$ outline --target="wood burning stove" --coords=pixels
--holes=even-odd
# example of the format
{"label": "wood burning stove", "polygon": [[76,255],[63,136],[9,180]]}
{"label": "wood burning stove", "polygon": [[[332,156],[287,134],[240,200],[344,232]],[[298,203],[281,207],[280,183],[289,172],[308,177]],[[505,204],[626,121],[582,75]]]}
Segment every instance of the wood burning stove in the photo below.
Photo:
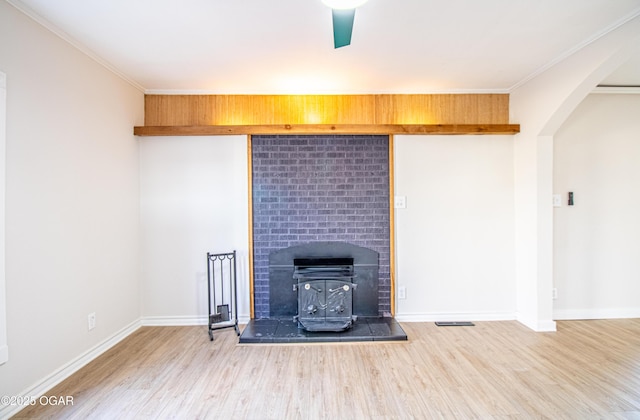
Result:
{"label": "wood burning stove", "polygon": [[[329,266],[324,269],[335,272],[337,266],[348,266],[346,271],[339,273],[341,277],[352,277],[351,283],[357,284],[357,289],[352,294],[352,314],[361,317],[374,317],[385,316],[384,309],[385,300],[379,297],[379,253],[371,249],[343,242],[323,242],[317,241],[279,249],[271,252],[269,258],[269,285],[268,289],[269,297],[267,301],[256,301],[256,306],[268,304],[267,309],[260,309],[268,314],[268,318],[286,318],[290,320],[295,316],[305,314],[299,309],[298,296],[298,278],[311,271],[315,272],[314,276],[318,276],[323,266]],[[326,303],[323,296],[320,296],[322,304]],[[296,259],[300,264],[296,268]],[[329,287],[332,291],[336,287]],[[344,280],[348,283],[350,279]],[[334,311],[328,314],[333,315]]]}
{"label": "wood burning stove", "polygon": [[294,319],[301,327],[308,331],[343,331],[349,329],[358,317],[353,314],[353,291],[357,285],[353,282],[354,276],[354,258],[295,258],[293,278],[297,281],[292,288],[297,292],[298,312]]}

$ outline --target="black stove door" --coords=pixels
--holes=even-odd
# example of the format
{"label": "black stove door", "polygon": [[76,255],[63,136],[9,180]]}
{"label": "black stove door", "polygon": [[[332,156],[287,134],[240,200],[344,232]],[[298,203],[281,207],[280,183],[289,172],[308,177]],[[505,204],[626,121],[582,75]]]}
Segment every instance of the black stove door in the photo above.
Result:
{"label": "black stove door", "polygon": [[353,319],[352,284],[343,280],[323,279],[319,280],[300,281],[298,285],[298,321],[303,328],[309,331],[342,331],[351,327]]}

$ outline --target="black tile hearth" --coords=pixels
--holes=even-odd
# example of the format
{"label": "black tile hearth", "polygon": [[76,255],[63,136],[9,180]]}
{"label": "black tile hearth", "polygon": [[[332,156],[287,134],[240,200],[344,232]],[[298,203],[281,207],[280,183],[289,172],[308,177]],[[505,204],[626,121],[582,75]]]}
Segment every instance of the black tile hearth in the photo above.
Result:
{"label": "black tile hearth", "polygon": [[360,317],[349,330],[341,332],[310,332],[302,329],[290,318],[270,319],[252,319],[244,329],[238,341],[243,344],[292,343],[353,342],[382,341],[407,341],[407,336],[401,326],[394,318],[384,317]]}

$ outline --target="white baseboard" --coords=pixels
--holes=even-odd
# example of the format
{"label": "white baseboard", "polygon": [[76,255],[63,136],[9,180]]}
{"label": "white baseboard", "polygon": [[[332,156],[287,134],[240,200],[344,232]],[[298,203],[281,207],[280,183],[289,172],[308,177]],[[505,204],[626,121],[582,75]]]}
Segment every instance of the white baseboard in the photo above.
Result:
{"label": "white baseboard", "polygon": [[504,312],[488,312],[486,313],[400,313],[395,315],[395,319],[400,322],[425,322],[448,321],[511,321],[515,320],[536,332],[549,332],[556,331],[556,323],[551,320],[537,320],[530,322],[519,318],[516,313]]}
{"label": "white baseboard", "polygon": [[[113,335],[103,341],[34,384],[16,395],[35,397],[39,397],[43,395],[52,388],[70,376],[121,341],[142,326],[140,320],[136,320]],[[24,408],[23,406],[7,405],[9,406],[0,406],[0,419],[10,418]]]}
{"label": "white baseboard", "polygon": [[151,316],[149,317],[143,317],[141,321],[143,326],[184,326],[203,325],[207,325],[207,316]]}
{"label": "white baseboard", "polygon": [[[206,316],[152,316],[148,317],[144,317],[141,321],[143,326],[186,326],[201,325],[205,326],[208,324],[208,320]],[[245,324],[249,322],[250,318],[247,316],[240,315],[238,320],[239,324]]]}
{"label": "white baseboard", "polygon": [[600,309],[577,309],[553,310],[553,316],[555,320],[577,320],[600,319],[613,319],[636,318],[640,318],[640,308],[604,308]]}
{"label": "white baseboard", "polygon": [[514,313],[491,312],[485,313],[396,313],[394,318],[399,322],[425,322],[448,321],[495,321],[516,320],[516,317]]}
{"label": "white baseboard", "polygon": [[525,326],[536,332],[553,332],[557,331],[557,326],[554,320],[531,320],[523,319],[519,318],[518,321]]}

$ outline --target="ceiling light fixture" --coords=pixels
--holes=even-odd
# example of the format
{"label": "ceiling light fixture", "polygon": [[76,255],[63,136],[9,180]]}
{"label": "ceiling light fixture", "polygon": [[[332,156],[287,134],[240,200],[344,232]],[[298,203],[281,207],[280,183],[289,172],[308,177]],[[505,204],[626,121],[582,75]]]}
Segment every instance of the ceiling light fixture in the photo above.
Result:
{"label": "ceiling light fixture", "polygon": [[332,9],[332,14],[334,38],[334,48],[339,48],[350,45],[356,8],[367,2],[369,0],[321,0],[324,4]]}
{"label": "ceiling light fixture", "polygon": [[321,0],[323,4],[335,10],[347,10],[354,9],[366,3],[369,0]]}

